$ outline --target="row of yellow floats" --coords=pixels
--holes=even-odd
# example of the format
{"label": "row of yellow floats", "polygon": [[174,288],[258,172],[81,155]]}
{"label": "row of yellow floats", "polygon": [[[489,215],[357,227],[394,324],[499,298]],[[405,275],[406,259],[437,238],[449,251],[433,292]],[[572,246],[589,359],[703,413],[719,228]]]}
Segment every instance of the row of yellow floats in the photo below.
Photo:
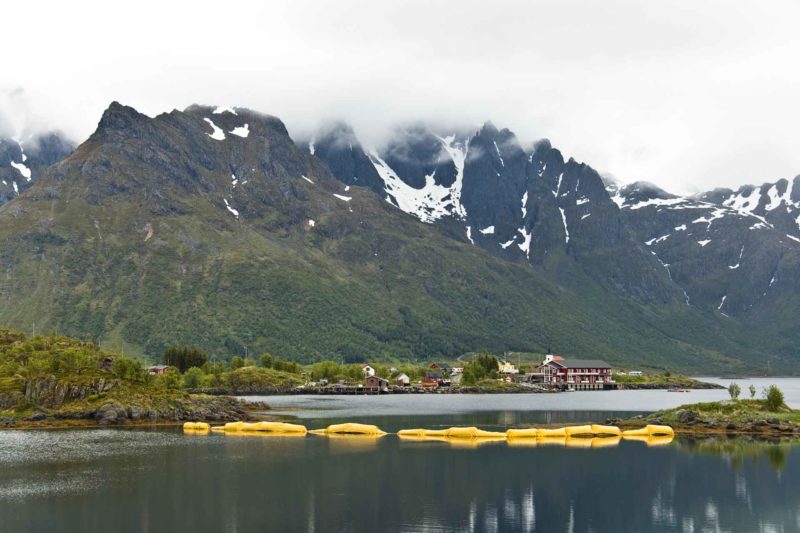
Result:
{"label": "row of yellow floats", "polygon": [[[614,446],[622,439],[641,441],[651,445],[669,444],[674,437],[674,431],[670,426],[660,425],[648,425],[642,428],[622,431],[616,426],[589,424],[585,425],[556,428],[539,428],[509,429],[504,432],[487,431],[474,427],[454,427],[440,430],[420,429],[405,429],[397,432],[398,437],[403,440],[418,441],[441,441],[455,443],[463,442],[480,443],[498,441],[506,441],[513,446],[558,445],[584,448]],[[186,422],[183,427],[185,434],[207,434],[212,431],[234,434],[263,434],[293,436],[304,436],[309,433],[335,438],[344,437],[378,438],[388,434],[374,425],[347,423],[330,425],[326,428],[309,431],[305,426],[281,422],[233,422],[213,427],[204,422]]]}

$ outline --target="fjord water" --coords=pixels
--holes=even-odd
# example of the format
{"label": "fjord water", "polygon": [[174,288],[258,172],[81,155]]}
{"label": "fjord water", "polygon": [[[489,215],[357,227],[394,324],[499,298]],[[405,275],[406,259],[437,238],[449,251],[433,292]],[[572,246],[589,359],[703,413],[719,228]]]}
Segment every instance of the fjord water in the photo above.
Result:
{"label": "fjord water", "polygon": [[[0,531],[577,531],[683,531],[800,531],[800,449],[790,445],[754,444],[739,440],[699,441],[680,439],[661,447],[626,441],[609,448],[580,449],[557,446],[513,446],[501,441],[468,447],[436,442],[405,442],[390,434],[379,439],[331,439],[326,437],[190,436],[175,428],[20,431],[0,431]],[[616,393],[575,393],[556,395],[324,397],[270,397],[275,406],[297,414],[309,428],[355,418],[394,431],[403,427],[439,427],[474,424],[491,430],[528,422],[568,423],[624,415],[654,401],[692,401],[725,391],[695,391],[678,400],[658,391],[634,391],[636,395],[624,394],[626,409],[616,405]],[[548,402],[593,403],[583,410],[551,408]]]}

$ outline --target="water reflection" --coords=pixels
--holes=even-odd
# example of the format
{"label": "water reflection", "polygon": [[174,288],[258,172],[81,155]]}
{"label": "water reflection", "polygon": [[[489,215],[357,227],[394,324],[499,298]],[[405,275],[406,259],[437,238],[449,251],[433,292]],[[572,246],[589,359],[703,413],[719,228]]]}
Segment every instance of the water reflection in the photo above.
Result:
{"label": "water reflection", "polygon": [[658,446],[615,438],[517,439],[507,442],[451,442],[403,440],[391,435],[382,438],[280,437],[211,435],[186,437],[177,431],[81,431],[59,432],[0,432],[0,530],[106,531],[111,523],[116,531],[446,531],[735,531],[797,531],[800,505],[800,457],[796,443],[766,443],[736,439],[680,439]]}

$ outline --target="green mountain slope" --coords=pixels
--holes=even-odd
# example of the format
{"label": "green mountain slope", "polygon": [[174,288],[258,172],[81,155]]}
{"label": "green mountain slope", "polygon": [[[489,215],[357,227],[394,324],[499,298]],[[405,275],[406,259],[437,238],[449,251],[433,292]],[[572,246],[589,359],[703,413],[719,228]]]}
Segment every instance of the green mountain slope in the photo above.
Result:
{"label": "green mountain slope", "polygon": [[[220,357],[266,350],[305,361],[331,357],[351,359],[449,357],[476,350],[555,351],[581,357],[597,357],[621,364],[707,371],[757,369],[766,352],[737,338],[737,329],[680,303],[652,306],[637,303],[593,280],[564,253],[551,253],[546,270],[492,256],[470,244],[459,242],[387,204],[368,188],[349,187],[333,178],[319,160],[296,147],[280,120],[239,109],[234,113],[196,106],[151,118],[114,103],[102,117],[96,132],[68,158],[49,168],[28,191],[0,208],[0,323],[23,329],[52,329],[142,354],[155,355],[171,343],[198,345]],[[772,370],[795,368],[792,361],[776,358]]]}

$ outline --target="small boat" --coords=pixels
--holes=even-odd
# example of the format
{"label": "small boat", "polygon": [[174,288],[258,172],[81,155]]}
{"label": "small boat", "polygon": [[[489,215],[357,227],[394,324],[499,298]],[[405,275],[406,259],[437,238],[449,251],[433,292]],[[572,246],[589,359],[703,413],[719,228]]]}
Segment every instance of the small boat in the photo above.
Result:
{"label": "small boat", "polygon": [[667,392],[685,392],[687,393],[691,391],[689,389],[681,388],[671,388],[667,390],[669,391]]}

